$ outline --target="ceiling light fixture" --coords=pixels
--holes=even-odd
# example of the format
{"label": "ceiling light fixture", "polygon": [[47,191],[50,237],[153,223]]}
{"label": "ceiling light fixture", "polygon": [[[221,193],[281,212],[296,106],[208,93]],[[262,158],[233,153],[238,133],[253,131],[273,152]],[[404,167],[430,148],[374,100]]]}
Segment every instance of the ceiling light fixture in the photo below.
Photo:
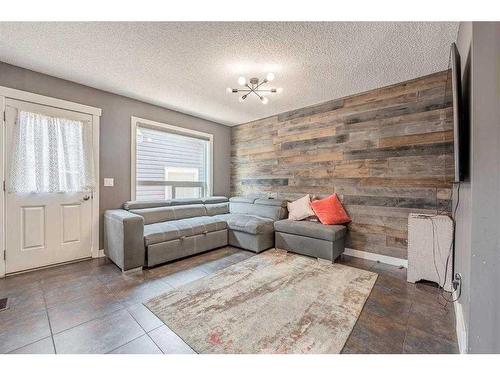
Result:
{"label": "ceiling light fixture", "polygon": [[256,95],[260,100],[262,104],[267,104],[269,100],[264,95],[271,93],[282,93],[282,88],[264,88],[261,86],[274,80],[275,76],[273,73],[267,73],[266,78],[261,81],[257,78],[252,78],[247,82],[246,78],[242,76],[238,78],[238,83],[240,86],[244,86],[244,88],[227,88],[226,91],[228,93],[244,93],[244,95],[239,98],[239,102],[244,102],[247,97],[252,93]]}

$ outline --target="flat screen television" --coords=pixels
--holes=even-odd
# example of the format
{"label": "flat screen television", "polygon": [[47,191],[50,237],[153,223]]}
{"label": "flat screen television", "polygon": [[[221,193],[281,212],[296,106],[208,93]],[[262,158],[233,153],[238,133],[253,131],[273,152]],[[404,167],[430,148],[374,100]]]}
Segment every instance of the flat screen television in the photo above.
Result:
{"label": "flat screen television", "polygon": [[[449,73],[450,75],[453,108],[453,119],[454,141],[454,182],[459,182],[464,180],[466,167],[465,164],[466,160],[465,159],[466,135],[464,130],[464,126],[462,112],[461,72],[460,57],[456,44],[452,43],[450,52],[451,58],[450,57],[451,68]],[[448,83],[446,87],[450,87]]]}

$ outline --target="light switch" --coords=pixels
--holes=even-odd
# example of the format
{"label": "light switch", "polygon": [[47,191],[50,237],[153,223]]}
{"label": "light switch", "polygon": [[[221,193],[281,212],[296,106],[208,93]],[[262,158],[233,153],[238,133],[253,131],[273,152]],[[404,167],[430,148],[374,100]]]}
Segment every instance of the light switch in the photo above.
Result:
{"label": "light switch", "polygon": [[104,186],[107,187],[113,187],[114,185],[114,178],[104,178]]}

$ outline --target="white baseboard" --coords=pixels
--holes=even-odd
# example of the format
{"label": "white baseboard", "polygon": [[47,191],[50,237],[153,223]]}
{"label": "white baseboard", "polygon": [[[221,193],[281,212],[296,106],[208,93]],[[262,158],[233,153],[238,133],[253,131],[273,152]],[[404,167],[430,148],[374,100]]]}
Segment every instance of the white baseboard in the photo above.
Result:
{"label": "white baseboard", "polygon": [[[455,301],[454,306],[456,321],[456,331],[459,349],[460,354],[467,354],[467,332],[465,326],[465,320],[464,320],[462,304],[457,301]],[[457,298],[455,291],[453,294],[453,301]]]}
{"label": "white baseboard", "polygon": [[93,251],[92,254],[92,258],[98,258],[103,257],[105,256],[104,251],[104,249],[100,249],[96,251]]}
{"label": "white baseboard", "polygon": [[408,268],[408,262],[406,259],[402,259],[368,252],[357,250],[349,248],[345,248],[344,253],[346,255],[369,260],[376,261],[400,267],[401,266]]}

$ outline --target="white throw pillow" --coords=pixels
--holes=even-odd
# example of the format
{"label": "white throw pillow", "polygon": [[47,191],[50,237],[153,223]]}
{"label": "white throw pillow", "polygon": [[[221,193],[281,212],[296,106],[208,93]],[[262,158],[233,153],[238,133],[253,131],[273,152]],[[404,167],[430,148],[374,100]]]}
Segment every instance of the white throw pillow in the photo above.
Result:
{"label": "white throw pillow", "polygon": [[288,212],[289,210],[289,215],[288,219],[297,221],[302,220],[308,217],[315,215],[315,214],[311,207],[310,202],[310,198],[309,194],[297,200],[287,204]]}

